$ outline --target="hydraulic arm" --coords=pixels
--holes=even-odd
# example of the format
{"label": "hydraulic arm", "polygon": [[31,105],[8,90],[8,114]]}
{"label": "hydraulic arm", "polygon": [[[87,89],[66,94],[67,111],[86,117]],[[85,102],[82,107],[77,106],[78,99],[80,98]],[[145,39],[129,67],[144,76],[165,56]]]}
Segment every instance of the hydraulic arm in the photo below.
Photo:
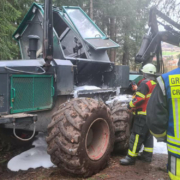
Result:
{"label": "hydraulic arm", "polygon": [[[144,65],[152,61],[155,55],[157,58],[157,70],[158,72],[162,72],[163,71],[161,67],[162,67],[161,61],[162,57],[162,54],[161,41],[177,46],[179,46],[180,42],[180,33],[176,30],[173,29],[172,26],[180,30],[180,25],[175,22],[164,14],[156,9],[155,7],[152,7],[150,11],[148,26],[149,25],[148,33],[144,36],[141,46],[141,47],[138,53],[135,58],[135,62],[138,63],[143,63],[143,65]],[[166,25],[162,23],[157,20],[157,16],[161,18],[169,24],[171,25]],[[163,26],[165,30],[166,31],[159,31],[158,26],[159,24]]]}

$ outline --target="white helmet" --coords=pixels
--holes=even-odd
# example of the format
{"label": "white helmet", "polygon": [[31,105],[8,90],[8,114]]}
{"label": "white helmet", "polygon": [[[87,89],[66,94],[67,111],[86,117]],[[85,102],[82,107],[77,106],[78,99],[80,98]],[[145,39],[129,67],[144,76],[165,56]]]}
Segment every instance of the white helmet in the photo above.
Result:
{"label": "white helmet", "polygon": [[153,64],[149,63],[145,65],[144,65],[141,70],[143,73],[150,74],[155,74],[156,72],[156,68]]}

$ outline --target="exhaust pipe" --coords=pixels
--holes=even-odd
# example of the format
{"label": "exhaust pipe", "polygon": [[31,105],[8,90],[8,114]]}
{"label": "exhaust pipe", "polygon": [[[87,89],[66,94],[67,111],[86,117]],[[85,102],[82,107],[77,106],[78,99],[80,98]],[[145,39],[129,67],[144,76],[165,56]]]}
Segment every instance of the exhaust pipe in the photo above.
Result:
{"label": "exhaust pipe", "polygon": [[30,35],[28,36],[29,40],[29,55],[30,59],[36,59],[36,55],[38,44],[38,40],[40,39],[39,36],[35,35]]}

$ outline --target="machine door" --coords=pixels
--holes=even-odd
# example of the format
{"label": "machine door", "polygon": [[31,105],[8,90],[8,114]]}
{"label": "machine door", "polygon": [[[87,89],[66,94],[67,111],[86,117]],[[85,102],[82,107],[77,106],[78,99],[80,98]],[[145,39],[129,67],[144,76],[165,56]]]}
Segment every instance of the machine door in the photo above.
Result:
{"label": "machine door", "polygon": [[53,104],[54,89],[53,84],[53,76],[51,75],[12,75],[11,78],[11,91],[10,95],[11,113],[19,113],[24,112],[37,111],[51,108]]}
{"label": "machine door", "polygon": [[65,14],[67,14],[68,18],[72,23],[75,28],[84,40],[91,46],[96,50],[99,49],[107,49],[112,48],[119,47],[119,45],[107,37],[99,28],[87,15],[80,7],[65,7],[64,5],[63,9]]}

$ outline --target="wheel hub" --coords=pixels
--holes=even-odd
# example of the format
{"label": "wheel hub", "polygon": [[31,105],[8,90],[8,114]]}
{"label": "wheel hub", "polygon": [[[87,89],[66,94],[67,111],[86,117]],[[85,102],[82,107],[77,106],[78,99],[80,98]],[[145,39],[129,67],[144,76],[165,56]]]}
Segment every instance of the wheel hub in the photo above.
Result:
{"label": "wheel hub", "polygon": [[107,123],[104,119],[100,118],[99,118],[92,122],[92,123],[89,128],[87,132],[85,141],[86,151],[90,159],[94,160],[98,160],[103,156],[106,151],[107,147],[108,147],[110,134],[109,127]]}

